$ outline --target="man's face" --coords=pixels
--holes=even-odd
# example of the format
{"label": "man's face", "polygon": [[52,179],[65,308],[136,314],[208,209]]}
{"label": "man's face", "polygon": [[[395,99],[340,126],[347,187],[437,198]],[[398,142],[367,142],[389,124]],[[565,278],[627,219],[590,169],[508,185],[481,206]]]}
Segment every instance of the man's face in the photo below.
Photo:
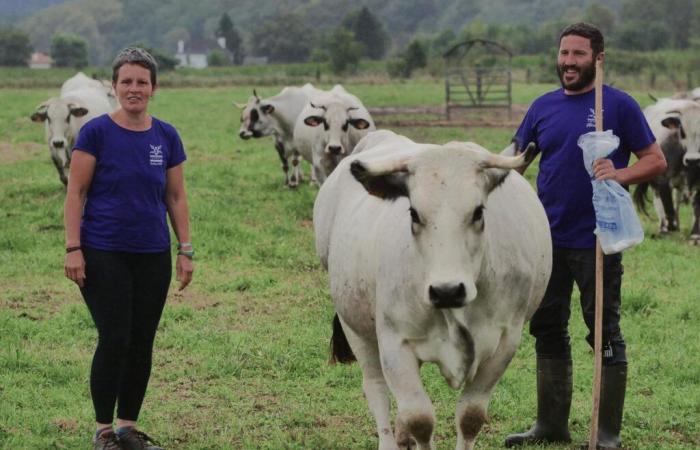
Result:
{"label": "man's face", "polygon": [[569,35],[562,38],[560,43],[557,64],[557,72],[562,86],[566,92],[572,94],[585,92],[593,87],[596,73],[595,62],[593,55],[593,51],[590,44],[590,40],[584,37],[573,35]]}

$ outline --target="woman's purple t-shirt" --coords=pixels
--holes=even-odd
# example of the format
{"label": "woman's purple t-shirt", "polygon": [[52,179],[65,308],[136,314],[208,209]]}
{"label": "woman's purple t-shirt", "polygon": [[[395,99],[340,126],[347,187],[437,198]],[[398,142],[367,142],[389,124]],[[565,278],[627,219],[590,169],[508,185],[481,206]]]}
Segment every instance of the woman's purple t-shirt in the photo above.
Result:
{"label": "woman's purple t-shirt", "polygon": [[144,131],[133,131],[120,127],[106,114],[89,121],[81,128],[74,150],[87,152],[96,158],[95,171],[88,191],[81,224],[81,245],[100,250],[148,253],[164,251],[170,249],[170,238],[167,221],[167,210],[165,202],[166,171],[187,159],[179,136],[174,127],[153,117],[151,129]]}
{"label": "woman's purple t-shirt", "polygon": [[[549,219],[554,247],[573,248],[595,248],[595,215],[592,203],[592,187],[590,177],[584,166],[582,149],[577,144],[579,136],[595,130],[595,94],[593,90],[581,95],[566,95],[561,88],[543,95],[533,103],[515,135],[515,139],[521,149],[531,142],[535,142],[541,155],[537,180],[537,192]],[[612,130],[620,139],[620,147],[609,157],[617,169],[628,166],[631,153],[641,150],[653,143],[655,138],[638,104],[628,94],[608,86],[603,87],[603,130]]]}

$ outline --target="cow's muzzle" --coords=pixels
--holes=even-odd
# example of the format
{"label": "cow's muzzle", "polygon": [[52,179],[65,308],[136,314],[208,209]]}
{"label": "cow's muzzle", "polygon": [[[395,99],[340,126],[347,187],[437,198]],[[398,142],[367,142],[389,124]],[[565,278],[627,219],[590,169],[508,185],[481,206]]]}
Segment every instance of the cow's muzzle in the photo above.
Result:
{"label": "cow's muzzle", "polygon": [[66,143],[62,140],[55,140],[51,142],[52,147],[57,148],[55,149],[60,149],[64,148],[65,144]]}
{"label": "cow's muzzle", "polygon": [[246,140],[250,139],[253,135],[254,134],[249,131],[245,130],[244,131],[240,131],[239,136],[242,139]]}
{"label": "cow's muzzle", "polygon": [[457,284],[449,284],[429,285],[429,298],[432,304],[438,309],[449,308],[458,308],[464,306],[466,298],[466,289],[464,283]]}
{"label": "cow's muzzle", "polygon": [[342,152],[343,154],[343,147],[341,146],[330,146],[330,144],[327,148],[327,152],[333,155],[340,155]]}

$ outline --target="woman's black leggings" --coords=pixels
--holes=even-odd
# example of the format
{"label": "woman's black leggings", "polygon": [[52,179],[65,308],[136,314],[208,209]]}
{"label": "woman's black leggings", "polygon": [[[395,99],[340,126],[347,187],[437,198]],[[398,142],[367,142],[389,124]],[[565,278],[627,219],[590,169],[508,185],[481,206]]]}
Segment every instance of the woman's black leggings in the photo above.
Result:
{"label": "woman's black leggings", "polygon": [[156,331],[165,302],[171,278],[171,258],[170,251],[155,253],[133,253],[104,251],[82,248],[86,264],[86,280],[81,292],[90,311],[98,332],[98,342],[92,363],[90,385],[97,423],[112,423],[115,405],[118,404],[117,417],[121,419],[137,421],[150,375],[153,344]]}

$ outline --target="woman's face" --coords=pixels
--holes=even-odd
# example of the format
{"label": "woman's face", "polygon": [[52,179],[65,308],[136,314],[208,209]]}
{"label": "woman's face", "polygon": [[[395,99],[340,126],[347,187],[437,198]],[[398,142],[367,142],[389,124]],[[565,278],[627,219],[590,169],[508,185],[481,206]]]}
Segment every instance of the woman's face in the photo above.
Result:
{"label": "woman's face", "polygon": [[148,103],[155,89],[150,80],[150,71],[139,65],[126,63],[119,68],[117,80],[114,88],[119,102],[121,106],[126,112],[134,114],[140,114],[147,110]]}

